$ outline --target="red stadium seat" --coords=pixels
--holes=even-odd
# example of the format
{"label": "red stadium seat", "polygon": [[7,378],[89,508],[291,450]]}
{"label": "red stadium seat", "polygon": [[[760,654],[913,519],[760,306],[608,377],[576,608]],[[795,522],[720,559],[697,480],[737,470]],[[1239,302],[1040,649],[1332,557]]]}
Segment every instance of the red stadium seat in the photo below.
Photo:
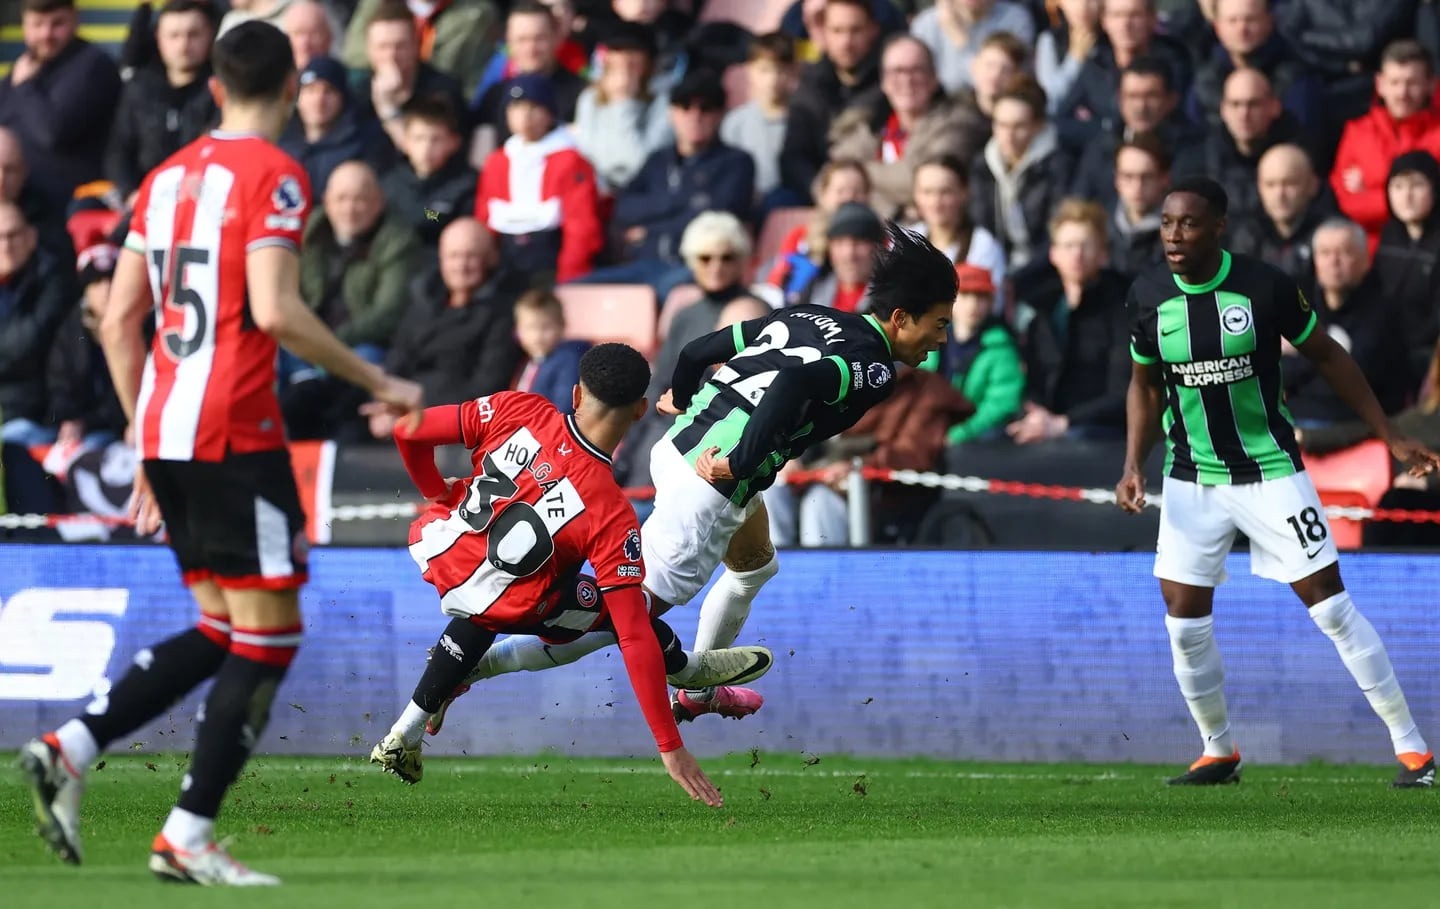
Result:
{"label": "red stadium seat", "polygon": [[667,297],[660,312],[658,330],[658,340],[662,344],[668,336],[669,330],[677,313],[693,304],[704,295],[698,286],[691,284],[683,284],[674,288]]}
{"label": "red stadium seat", "polygon": [[699,17],[701,22],[728,21],[743,26],[754,34],[759,35],[777,30],[792,0],[707,0]]}
{"label": "red stadium seat", "polygon": [[[1305,455],[1305,465],[1324,505],[1375,507],[1392,484],[1392,461],[1387,446],[1378,440],[1371,440],[1329,455]],[[1360,546],[1364,522],[1342,520],[1330,521],[1337,546],[1343,549],[1354,549]]]}
{"label": "red stadium seat", "polygon": [[564,307],[567,337],[595,342],[621,342],[629,344],[651,358],[657,346],[656,302],[653,290],[645,285],[611,284],[580,285],[569,284],[556,287],[555,292]]}

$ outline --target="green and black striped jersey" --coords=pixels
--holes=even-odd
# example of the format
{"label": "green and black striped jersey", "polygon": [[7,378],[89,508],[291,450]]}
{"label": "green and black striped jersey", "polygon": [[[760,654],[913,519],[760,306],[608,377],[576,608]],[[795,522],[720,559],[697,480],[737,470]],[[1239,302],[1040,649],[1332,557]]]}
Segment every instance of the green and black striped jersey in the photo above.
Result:
{"label": "green and black striped jersey", "polygon": [[1132,285],[1127,302],[1132,334],[1131,353],[1136,363],[1161,365],[1165,404],[1162,419],[1167,448],[1166,472],[1169,476],[1206,485],[1249,483],[1289,476],[1304,470],[1290,415],[1284,405],[1280,362],[1282,337],[1297,345],[1304,342],[1316,328],[1317,316],[1293,279],[1258,259],[1224,252],[1218,274],[1203,285],[1189,285],[1162,266],[1141,274]]}
{"label": "green and black striped jersey", "polygon": [[[853,314],[805,304],[780,310],[767,317],[738,324],[691,341],[683,350],[672,381],[673,404],[684,411],[666,435],[693,466],[706,449],[720,448],[720,457],[727,457],[735,479],[712,484],[735,504],[744,504],[773,483],[779,467],[811,446],[849,428],[871,407],[888,397],[895,382],[894,358],[887,335],[874,316]],[[705,367],[723,362],[708,382],[699,384]]]}

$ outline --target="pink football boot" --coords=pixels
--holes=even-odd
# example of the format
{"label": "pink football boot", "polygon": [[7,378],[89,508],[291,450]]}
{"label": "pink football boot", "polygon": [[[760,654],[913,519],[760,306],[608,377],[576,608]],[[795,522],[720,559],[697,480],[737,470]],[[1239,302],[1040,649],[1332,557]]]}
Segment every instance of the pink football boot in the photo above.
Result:
{"label": "pink football boot", "polygon": [[673,711],[677,722],[690,721],[699,715],[711,713],[738,720],[756,713],[763,706],[764,697],[752,689],[734,686],[721,686],[713,689],[713,696],[707,700],[694,699],[685,689],[677,691],[672,702]]}

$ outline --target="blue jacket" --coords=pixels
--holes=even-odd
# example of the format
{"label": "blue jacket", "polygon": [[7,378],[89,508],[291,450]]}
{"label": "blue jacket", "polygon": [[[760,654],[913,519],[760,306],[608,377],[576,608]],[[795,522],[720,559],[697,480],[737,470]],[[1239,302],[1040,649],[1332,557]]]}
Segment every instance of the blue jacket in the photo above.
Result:
{"label": "blue jacket", "polygon": [[529,391],[546,397],[563,413],[571,413],[573,409],[573,387],[579,382],[579,363],[584,354],[592,345],[586,341],[573,340],[564,342],[539,364]]}
{"label": "blue jacket", "polygon": [[625,260],[658,259],[674,263],[680,263],[679,247],[683,230],[696,215],[709,210],[727,211],[748,222],[754,187],[755,164],[749,154],[716,140],[710,147],[683,160],[673,145],[652,153],[634,178],[617,196],[613,219],[614,225],[622,230],[637,226],[645,227],[645,237],[637,244],[626,244]]}

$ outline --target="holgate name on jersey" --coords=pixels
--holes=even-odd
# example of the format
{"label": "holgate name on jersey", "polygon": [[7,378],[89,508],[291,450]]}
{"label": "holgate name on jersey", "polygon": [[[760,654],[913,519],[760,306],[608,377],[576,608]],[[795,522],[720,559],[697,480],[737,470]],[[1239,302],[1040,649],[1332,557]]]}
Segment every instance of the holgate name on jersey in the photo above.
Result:
{"label": "holgate name on jersey", "polygon": [[1168,363],[1164,364],[1174,381],[1188,387],[1199,387],[1234,383],[1253,377],[1255,373],[1251,354],[1245,354],[1236,356],[1189,362]]}

